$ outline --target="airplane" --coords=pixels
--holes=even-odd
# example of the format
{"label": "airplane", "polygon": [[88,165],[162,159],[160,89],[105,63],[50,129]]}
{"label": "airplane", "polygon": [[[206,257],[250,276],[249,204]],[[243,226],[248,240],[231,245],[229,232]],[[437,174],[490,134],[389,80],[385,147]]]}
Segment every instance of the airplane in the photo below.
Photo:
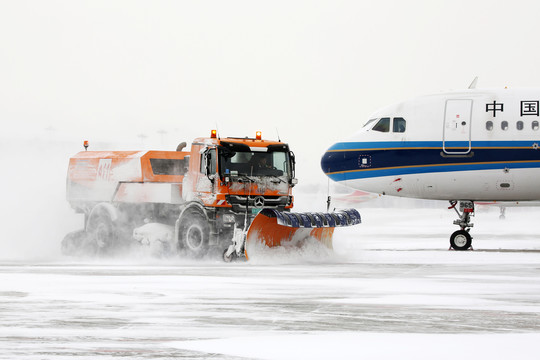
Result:
{"label": "airplane", "polygon": [[471,222],[475,202],[510,202],[517,203],[540,200],[540,89],[511,89],[506,87],[497,89],[476,89],[477,77],[468,89],[419,97],[384,108],[374,113],[359,131],[347,139],[331,146],[323,155],[321,161],[322,170],[331,179],[351,188],[375,193],[402,197],[451,201],[449,208],[455,210],[459,218],[453,222],[461,228],[450,235],[450,247],[456,250],[472,249]]}

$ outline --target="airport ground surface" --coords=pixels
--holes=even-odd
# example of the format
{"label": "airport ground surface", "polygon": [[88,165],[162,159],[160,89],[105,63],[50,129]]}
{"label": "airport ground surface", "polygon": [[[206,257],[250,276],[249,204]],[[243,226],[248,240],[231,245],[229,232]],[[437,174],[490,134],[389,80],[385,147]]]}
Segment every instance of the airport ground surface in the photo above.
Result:
{"label": "airport ground surface", "polygon": [[316,246],[259,253],[253,261],[224,264],[217,260],[155,259],[143,256],[102,260],[61,258],[32,262],[9,259],[0,264],[0,359],[105,359],[124,357],[132,359],[187,358],[237,359],[242,358],[280,359],[368,358],[372,359],[409,358],[419,359],[445,358],[537,359],[540,343],[540,230],[535,222],[540,212],[535,210],[508,209],[506,221],[498,220],[498,209],[479,211],[475,219],[474,251],[447,251],[453,214],[437,209],[367,209],[360,209],[365,223],[355,228],[336,230],[334,254]]}

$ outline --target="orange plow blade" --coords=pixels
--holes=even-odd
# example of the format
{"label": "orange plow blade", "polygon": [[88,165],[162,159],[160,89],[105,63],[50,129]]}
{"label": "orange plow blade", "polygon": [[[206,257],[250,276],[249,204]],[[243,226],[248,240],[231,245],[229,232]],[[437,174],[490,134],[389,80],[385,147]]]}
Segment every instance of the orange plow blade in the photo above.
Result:
{"label": "orange plow blade", "polygon": [[253,219],[246,236],[245,256],[248,258],[248,253],[253,246],[262,245],[270,248],[290,244],[298,244],[308,239],[316,239],[327,247],[332,249],[332,240],[335,227],[339,227],[355,225],[361,223],[361,217],[357,210],[353,209],[347,209],[332,213],[297,213],[283,212],[271,209],[264,209]]}

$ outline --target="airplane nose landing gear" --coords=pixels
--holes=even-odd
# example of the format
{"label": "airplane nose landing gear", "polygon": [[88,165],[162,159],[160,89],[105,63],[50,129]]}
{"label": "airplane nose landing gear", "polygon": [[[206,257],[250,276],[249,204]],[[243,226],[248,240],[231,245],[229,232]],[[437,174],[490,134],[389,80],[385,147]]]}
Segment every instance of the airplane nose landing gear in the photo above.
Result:
{"label": "airplane nose landing gear", "polygon": [[470,222],[470,217],[474,215],[474,205],[473,201],[459,201],[459,206],[460,210],[456,209],[457,201],[450,201],[450,205],[449,209],[454,209],[459,217],[458,219],[453,222],[453,224],[460,226],[461,230],[456,231],[451,235],[450,240],[450,246],[455,250],[467,250],[470,248],[472,251],[472,236],[469,234],[470,228],[474,226],[474,224]]}

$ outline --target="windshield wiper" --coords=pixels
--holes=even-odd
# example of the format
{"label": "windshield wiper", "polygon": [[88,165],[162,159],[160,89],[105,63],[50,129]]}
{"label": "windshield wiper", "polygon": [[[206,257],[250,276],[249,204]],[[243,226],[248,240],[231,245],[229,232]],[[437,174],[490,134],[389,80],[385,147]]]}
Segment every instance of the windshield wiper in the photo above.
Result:
{"label": "windshield wiper", "polygon": [[280,184],[279,183],[281,182],[286,183],[286,181],[277,176],[273,175],[268,175],[271,177],[278,180],[277,182],[273,181],[271,182],[276,183]]}
{"label": "windshield wiper", "polygon": [[241,180],[247,181],[246,180],[246,179],[251,182],[255,182],[255,180],[249,176],[245,174],[238,174],[237,177]]}

